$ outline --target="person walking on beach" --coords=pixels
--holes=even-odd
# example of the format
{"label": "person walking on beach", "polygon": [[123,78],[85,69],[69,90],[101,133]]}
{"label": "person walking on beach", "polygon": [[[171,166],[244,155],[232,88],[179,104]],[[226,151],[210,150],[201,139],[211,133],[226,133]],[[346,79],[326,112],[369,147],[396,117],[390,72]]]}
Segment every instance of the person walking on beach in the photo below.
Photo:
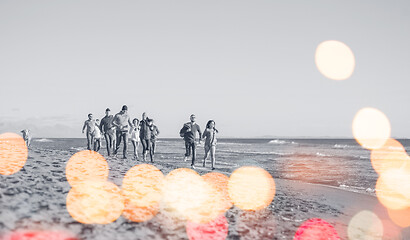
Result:
{"label": "person walking on beach", "polygon": [[131,137],[131,141],[133,145],[134,149],[134,159],[137,160],[139,159],[137,150],[139,145],[140,139],[139,137],[140,133],[140,128],[139,121],[136,117],[134,120],[133,118],[133,126],[131,130],[130,131]]}
{"label": "person walking on beach", "polygon": [[23,138],[25,142],[27,147],[29,147],[31,143],[31,134],[29,129],[24,129],[20,132],[22,132]]}
{"label": "person walking on beach", "polygon": [[97,152],[100,150],[101,144],[101,137],[102,137],[99,123],[99,119],[96,119],[96,126],[93,133],[94,145],[94,151]]}
{"label": "person walking on beach", "polygon": [[127,112],[129,108],[125,105],[123,105],[122,110],[118,113],[115,116],[112,123],[117,129],[116,130],[116,134],[117,138],[116,143],[116,147],[114,151],[114,154],[118,154],[117,153],[120,147],[122,141],[124,142],[123,153],[123,159],[127,159],[127,152],[128,136],[129,128],[133,126],[131,122],[130,118]]}
{"label": "person walking on beach", "polygon": [[209,152],[210,152],[211,159],[211,163],[212,171],[213,169],[214,171],[216,162],[215,158],[216,144],[217,143],[216,134],[218,131],[215,127],[215,123],[213,120],[209,120],[203,133],[202,137],[205,138],[205,145],[204,143],[205,155],[203,161],[203,167],[205,167],[206,160],[208,156]]}
{"label": "person walking on beach", "polygon": [[87,148],[88,150],[92,150],[93,138],[93,133],[95,129],[96,123],[93,117],[92,113],[89,113],[88,115],[88,119],[85,121],[82,129],[82,133],[84,133],[85,128],[86,130],[87,144]]}
{"label": "person walking on beach", "polygon": [[151,131],[148,125],[148,118],[146,113],[144,112],[142,115],[142,119],[140,122],[140,138],[143,148],[143,161],[146,161],[146,157],[148,153],[149,152],[150,152],[151,162],[153,161],[151,154]]}
{"label": "person walking on beach", "polygon": [[180,135],[184,137],[186,151],[184,161],[187,161],[192,151],[192,159],[191,168],[195,169],[196,148],[197,143],[196,145],[197,131],[199,134],[199,144],[201,144],[201,140],[202,134],[200,128],[200,126],[194,121],[196,121],[196,117],[193,113],[190,117],[190,122],[184,124],[183,128],[180,131]]}
{"label": "person walking on beach", "polygon": [[105,112],[105,116],[101,119],[100,127],[103,135],[104,135],[106,143],[107,153],[109,157],[111,154],[111,152],[115,146],[115,137],[116,139],[115,127],[113,124],[114,115],[110,115],[110,110],[108,107]]}
{"label": "person walking on beach", "polygon": [[154,120],[152,119],[151,118],[152,122],[150,123],[149,124],[151,132],[151,149],[153,157],[155,156],[156,141],[157,137],[160,133],[158,127],[154,124]]}

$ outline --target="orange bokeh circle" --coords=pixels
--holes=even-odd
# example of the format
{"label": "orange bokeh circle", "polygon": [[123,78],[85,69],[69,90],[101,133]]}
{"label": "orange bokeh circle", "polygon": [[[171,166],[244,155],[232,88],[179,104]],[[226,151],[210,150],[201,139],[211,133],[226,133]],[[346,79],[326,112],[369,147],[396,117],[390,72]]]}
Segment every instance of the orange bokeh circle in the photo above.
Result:
{"label": "orange bokeh circle", "polygon": [[377,181],[376,186],[376,195],[380,203],[389,209],[396,210],[404,209],[410,207],[410,198],[409,194],[410,184],[410,177],[409,172],[402,168],[398,169],[392,169],[388,171],[383,172]]}
{"label": "orange bokeh circle", "polygon": [[233,203],[238,207],[244,210],[259,210],[264,208],[268,206],[272,201],[275,195],[276,188],[275,183],[271,175],[265,170],[261,168],[257,167],[241,167],[232,173],[229,179],[228,185],[228,189],[229,195]]}
{"label": "orange bokeh circle", "polygon": [[405,228],[410,226],[410,208],[404,208],[406,209],[396,210],[388,209],[388,214],[391,220],[398,226],[402,228]]}
{"label": "orange bokeh circle", "polygon": [[128,219],[135,222],[141,222],[149,220],[157,214],[159,210],[159,205],[162,198],[162,188],[164,176],[160,170],[154,166],[147,164],[142,164],[132,167],[126,174],[123,180],[121,191],[125,201],[125,207],[123,212],[123,216]]}
{"label": "orange bokeh circle", "polygon": [[214,172],[210,172],[202,176],[203,179],[213,187],[216,192],[215,196],[219,196],[222,198],[219,200],[219,204],[218,208],[219,208],[225,211],[231,208],[233,204],[230,198],[228,190],[228,186],[229,178],[225,175],[221,173]]}
{"label": "orange bokeh circle", "polygon": [[410,160],[410,159],[401,143],[394,139],[389,138],[386,142],[381,148],[376,149],[371,151],[371,161],[372,165],[376,172],[380,174],[391,169],[397,169],[402,167],[406,162]]}
{"label": "orange bokeh circle", "polygon": [[118,186],[110,182],[102,181],[86,181],[76,185],[68,193],[66,201],[67,209],[72,218],[79,222],[86,224],[107,224],[115,221],[122,214],[124,207],[124,200],[121,194],[121,191]]}
{"label": "orange bokeh circle", "polygon": [[85,181],[105,181],[108,179],[109,169],[108,164],[104,157],[100,154],[96,152],[88,150],[84,150],[76,153],[70,158],[66,166],[66,176],[67,180],[72,187],[76,185]]}
{"label": "orange bokeh circle", "polygon": [[0,135],[0,174],[5,175],[10,175],[15,173],[19,171],[25,164],[28,157],[28,150],[26,144],[24,140],[20,135],[13,133],[4,133]]}

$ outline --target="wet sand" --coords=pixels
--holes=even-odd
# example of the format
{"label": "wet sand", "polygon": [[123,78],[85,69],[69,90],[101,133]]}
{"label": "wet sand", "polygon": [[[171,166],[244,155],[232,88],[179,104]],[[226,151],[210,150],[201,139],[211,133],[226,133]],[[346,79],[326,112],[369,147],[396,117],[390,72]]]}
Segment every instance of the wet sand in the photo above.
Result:
{"label": "wet sand", "polygon": [[[161,212],[151,220],[143,223],[136,223],[128,221],[122,216],[113,223],[105,225],[87,225],[76,222],[68,213],[66,209],[66,197],[70,187],[65,176],[65,167],[68,160],[76,152],[72,150],[67,151],[31,149],[25,166],[18,172],[9,176],[0,176],[0,234],[4,235],[17,230],[47,230],[67,232],[80,239],[187,239],[185,223]],[[256,212],[247,212],[234,207],[227,211],[225,215],[229,224],[228,239],[293,239],[296,231],[303,222],[311,218],[321,218],[334,226],[341,239],[347,239],[347,226],[354,215],[363,210],[369,210],[377,214],[381,220],[386,222],[384,239],[410,239],[410,233],[409,229],[402,230],[390,222],[385,209],[378,202],[374,196],[350,192],[325,186],[280,179],[275,179],[276,187],[276,194],[274,200],[266,209]],[[111,158],[107,158],[110,169],[109,180],[121,187],[123,176],[132,166],[142,163],[130,159],[126,160]],[[162,171],[164,175],[177,168],[189,167],[189,162],[170,160],[162,159],[160,157],[152,164]],[[216,171],[229,176],[234,169],[224,168]],[[210,172],[209,168],[198,167],[196,171],[201,175]]]}

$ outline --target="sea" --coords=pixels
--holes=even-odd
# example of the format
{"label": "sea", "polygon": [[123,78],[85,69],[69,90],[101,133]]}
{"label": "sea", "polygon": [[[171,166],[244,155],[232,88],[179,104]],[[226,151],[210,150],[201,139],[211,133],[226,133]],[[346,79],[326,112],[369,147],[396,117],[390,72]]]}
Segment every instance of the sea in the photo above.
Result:
{"label": "sea", "polygon": [[[225,172],[230,172],[242,166],[258,166],[268,171],[274,179],[287,179],[315,184],[319,184],[350,191],[371,195],[375,195],[375,186],[378,176],[372,167],[370,159],[370,151],[362,147],[353,139],[281,139],[277,138],[267,139],[256,139],[222,138],[218,140],[216,155],[216,169]],[[71,138],[43,139],[33,139],[31,148],[42,150],[67,152],[71,154],[86,149],[86,139]],[[183,161],[185,151],[183,139],[158,139],[156,148],[155,161],[178,162]],[[201,166],[204,153],[203,147],[198,145],[197,160],[196,166]],[[397,139],[405,147],[406,151],[410,151],[410,139]],[[129,142],[128,149],[129,156],[132,156],[132,144]],[[104,142],[100,154],[106,154]]]}

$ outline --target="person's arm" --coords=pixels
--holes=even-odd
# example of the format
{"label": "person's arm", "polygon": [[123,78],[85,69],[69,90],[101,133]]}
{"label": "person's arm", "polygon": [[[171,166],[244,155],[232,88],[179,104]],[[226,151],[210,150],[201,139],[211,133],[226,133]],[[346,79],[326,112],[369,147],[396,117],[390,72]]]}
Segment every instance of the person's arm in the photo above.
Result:
{"label": "person's arm", "polygon": [[113,119],[112,124],[114,127],[118,127],[119,126],[116,122],[117,116],[116,114]]}
{"label": "person's arm", "polygon": [[134,127],[132,121],[131,122],[130,117],[128,117],[128,123],[131,129]]}
{"label": "person's arm", "polygon": [[202,138],[202,133],[200,129],[200,127],[197,123],[197,130],[199,134],[199,142],[201,142]]}
{"label": "person's arm", "polygon": [[157,135],[161,134],[160,133],[160,132],[157,126],[155,126],[156,134]]}
{"label": "person's arm", "polygon": [[207,130],[205,130],[202,135],[202,138],[205,138],[206,136]]}
{"label": "person's arm", "polygon": [[82,132],[83,134],[86,127],[87,121],[85,121],[82,129]]}

